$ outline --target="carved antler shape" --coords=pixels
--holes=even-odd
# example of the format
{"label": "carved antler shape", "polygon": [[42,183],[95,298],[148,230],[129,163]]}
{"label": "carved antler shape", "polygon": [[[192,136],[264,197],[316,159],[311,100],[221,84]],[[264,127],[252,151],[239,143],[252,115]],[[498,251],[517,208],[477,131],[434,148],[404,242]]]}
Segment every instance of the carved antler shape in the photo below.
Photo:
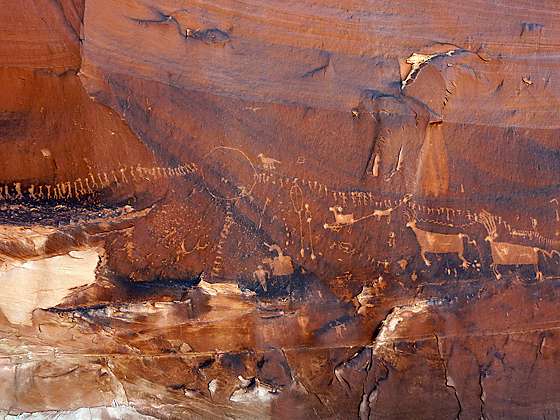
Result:
{"label": "carved antler shape", "polygon": [[417,220],[417,215],[415,210],[410,208],[411,207],[405,207],[405,208],[404,212],[408,222],[415,220]]}
{"label": "carved antler shape", "polygon": [[495,217],[491,213],[486,210],[482,210],[479,215],[482,222],[489,235],[493,235],[497,234],[497,229],[495,221]]}

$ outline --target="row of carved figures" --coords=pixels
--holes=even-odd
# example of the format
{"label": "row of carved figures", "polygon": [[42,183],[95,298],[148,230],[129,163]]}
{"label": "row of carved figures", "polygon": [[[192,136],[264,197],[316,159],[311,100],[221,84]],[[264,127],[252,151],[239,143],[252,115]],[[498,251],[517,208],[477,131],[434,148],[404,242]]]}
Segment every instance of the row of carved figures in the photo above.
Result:
{"label": "row of carved figures", "polygon": [[49,184],[33,184],[24,187],[19,181],[8,184],[0,185],[0,200],[21,200],[25,199],[38,200],[56,200],[77,199],[94,194],[106,188],[115,187],[125,184],[157,180],[165,178],[184,176],[198,171],[198,167],[193,162],[173,167],[155,167],[147,168],[140,165],[122,167],[117,170],[111,170],[107,172],[90,173],[85,177],[81,177],[71,181],[63,181],[53,185]]}
{"label": "row of carved figures", "polygon": [[[423,217],[418,216],[418,221],[449,227],[464,228],[481,222],[478,211],[473,210],[449,207],[445,206],[435,207],[418,202],[409,195],[405,195],[400,199],[396,200],[378,196],[371,192],[352,190],[333,190],[318,181],[283,175],[277,175],[266,172],[255,173],[255,179],[257,183],[277,185],[282,188],[295,185],[299,185],[313,195],[325,199],[329,199],[335,203],[330,209],[335,215],[336,223],[327,225],[337,229],[343,225],[350,225],[367,218],[372,215],[377,217],[384,216],[389,216],[392,211],[404,204],[415,213],[422,213]],[[536,240],[547,248],[555,245],[555,241],[544,236],[535,230],[531,231],[515,229],[505,220],[500,216],[495,216],[495,223],[505,228],[510,235],[526,238],[530,240]],[[352,214],[344,214],[342,209],[351,204],[354,207],[374,207],[378,209],[370,215],[354,219]]]}
{"label": "row of carved figures", "polygon": [[[350,204],[354,207],[368,207],[383,208],[387,210],[398,207],[406,202],[407,206],[416,211],[420,211],[432,217],[443,216],[447,222],[451,222],[458,217],[468,220],[466,224],[473,224],[478,222],[478,217],[477,213],[468,209],[463,209],[447,207],[433,207],[417,202],[408,194],[399,199],[395,199],[379,196],[370,191],[348,190],[339,190],[333,189],[322,183],[314,180],[283,175],[276,175],[265,172],[255,173],[255,182],[263,184],[270,184],[277,185],[282,188],[297,185],[301,186],[303,190],[307,190],[316,197],[330,200],[334,202],[333,208],[345,208]],[[446,225],[455,226],[452,224],[446,223]],[[503,223],[500,217],[499,223]],[[445,222],[439,222],[440,225]],[[433,220],[438,223],[436,219]]]}
{"label": "row of carved figures", "polygon": [[[483,225],[488,233],[484,240],[489,243],[492,259],[491,268],[498,279],[502,277],[498,270],[498,266],[517,266],[530,265],[534,267],[538,281],[542,278],[542,273],[539,268],[539,253],[549,258],[556,254],[560,256],[560,251],[553,249],[548,251],[539,247],[517,244],[498,240],[497,217],[484,210],[477,215],[477,221]],[[465,240],[475,245],[477,243],[464,233],[450,234],[437,233],[418,228],[415,212],[407,212],[409,219],[406,226],[414,232],[420,248],[420,255],[427,266],[432,265],[426,254],[446,254],[451,253],[456,254],[461,261],[464,268],[468,267],[469,263],[464,256],[465,248]]]}

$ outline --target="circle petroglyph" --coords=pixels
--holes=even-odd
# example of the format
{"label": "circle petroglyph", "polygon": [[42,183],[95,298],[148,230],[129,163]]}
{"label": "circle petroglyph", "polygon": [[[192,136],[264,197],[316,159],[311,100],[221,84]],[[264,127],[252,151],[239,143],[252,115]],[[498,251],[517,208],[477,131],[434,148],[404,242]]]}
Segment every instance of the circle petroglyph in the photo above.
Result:
{"label": "circle petroglyph", "polygon": [[250,195],[255,185],[257,171],[250,158],[241,150],[237,148],[225,146],[219,146],[214,148],[207,154],[203,157],[202,174],[206,188],[212,197],[223,200],[234,201],[244,197]]}

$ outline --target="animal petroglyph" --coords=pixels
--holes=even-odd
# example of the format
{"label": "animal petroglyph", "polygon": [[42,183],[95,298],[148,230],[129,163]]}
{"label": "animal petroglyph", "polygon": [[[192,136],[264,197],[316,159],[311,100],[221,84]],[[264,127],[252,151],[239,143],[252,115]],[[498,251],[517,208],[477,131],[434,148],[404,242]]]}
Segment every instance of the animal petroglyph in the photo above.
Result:
{"label": "animal petroglyph", "polygon": [[383,201],[385,205],[396,204],[394,207],[390,207],[386,209],[376,209],[371,213],[356,219],[354,217],[353,213],[344,215],[342,206],[329,207],[329,211],[333,213],[335,220],[333,224],[326,223],[323,225],[324,229],[328,229],[337,232],[343,227],[352,225],[358,222],[368,219],[375,216],[379,222],[382,217],[387,217],[387,222],[389,225],[392,212],[402,205],[407,203],[411,199],[411,195],[407,194],[399,201],[392,203],[388,200]]}
{"label": "animal petroglyph", "polygon": [[256,157],[258,157],[261,163],[261,167],[265,170],[275,170],[276,168],[276,164],[280,164],[281,162],[275,159],[266,156],[262,153],[261,153]]}
{"label": "animal petroglyph", "polygon": [[418,228],[415,219],[411,218],[406,225],[408,227],[414,232],[420,247],[420,254],[426,266],[430,266],[431,262],[427,258],[426,253],[432,253],[436,254],[447,253],[456,253],[461,261],[463,268],[468,268],[469,263],[464,257],[464,241],[465,237],[470,243],[476,244],[475,241],[469,240],[468,235],[462,233],[454,234],[445,234],[432,232]]}
{"label": "animal petroglyph", "polygon": [[[339,206],[335,206],[333,207],[329,207],[329,211],[333,213],[335,220],[335,225],[350,225],[356,222],[355,221],[353,214],[343,214],[343,208]],[[326,229],[331,228],[332,225],[325,224],[324,227]]]}
{"label": "animal petroglyph", "polygon": [[549,257],[554,253],[560,255],[558,251],[555,250],[548,252],[540,248],[506,242],[497,242],[498,235],[495,216],[486,211],[480,212],[480,219],[487,231],[488,235],[485,239],[490,245],[492,260],[491,267],[498,280],[502,277],[498,270],[498,266],[503,265],[532,265],[535,270],[537,280],[542,280],[542,273],[539,268],[539,252]]}
{"label": "animal petroglyph", "polygon": [[352,245],[352,244],[348,242],[338,241],[334,241],[330,244],[329,249],[334,249],[339,250],[346,254],[351,256],[353,255],[357,255],[359,254],[359,250]]}
{"label": "animal petroglyph", "polygon": [[[326,185],[317,181],[307,180],[305,184],[314,197],[325,199],[331,197],[337,205],[342,202],[342,208],[350,196],[353,206],[376,207],[388,206],[386,210],[380,210],[368,216],[387,216],[397,207],[404,205],[416,214],[417,221],[449,227],[464,228],[479,223],[478,216],[478,210],[447,207],[434,207],[415,201],[409,193],[398,199],[388,199],[377,196],[370,191],[351,190],[345,191],[339,191],[331,189]],[[279,176],[269,173],[255,173],[255,179],[257,183],[280,185],[281,188],[302,184],[301,178],[283,175]],[[534,236],[544,243],[552,243],[552,240],[546,238],[535,232]],[[506,221],[498,218],[497,223],[504,226],[509,232],[512,228]],[[336,224],[336,219],[334,224],[327,224],[337,230],[345,225]],[[364,220],[361,218],[353,221]]]}
{"label": "animal petroglyph", "polygon": [[189,250],[186,249],[184,240],[182,241],[180,246],[178,250],[177,251],[177,261],[180,257],[189,255],[194,253],[198,251],[201,251],[207,249],[210,244],[207,242],[202,245],[201,246],[201,241],[202,240],[198,239],[195,245]]}

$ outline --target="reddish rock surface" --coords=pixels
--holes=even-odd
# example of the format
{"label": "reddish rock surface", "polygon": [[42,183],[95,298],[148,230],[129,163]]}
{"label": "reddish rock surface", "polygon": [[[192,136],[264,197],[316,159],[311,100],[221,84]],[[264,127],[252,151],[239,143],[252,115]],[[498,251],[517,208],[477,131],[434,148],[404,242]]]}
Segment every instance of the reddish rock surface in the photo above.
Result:
{"label": "reddish rock surface", "polygon": [[302,1],[62,0],[0,1],[0,201],[0,311],[0,409],[3,413],[52,415],[115,418],[460,418],[559,418],[557,285],[560,268],[558,61],[558,2],[507,2]]}

